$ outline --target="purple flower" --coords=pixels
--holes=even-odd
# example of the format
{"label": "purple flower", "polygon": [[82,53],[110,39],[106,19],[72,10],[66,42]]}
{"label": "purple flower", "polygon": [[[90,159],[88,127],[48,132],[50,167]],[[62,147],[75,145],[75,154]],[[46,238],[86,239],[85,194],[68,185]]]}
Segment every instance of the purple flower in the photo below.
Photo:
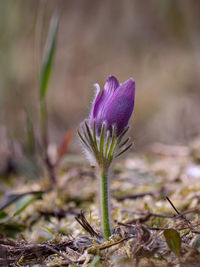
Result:
{"label": "purple flower", "polygon": [[104,122],[107,130],[111,131],[113,124],[116,128],[116,132],[118,136],[127,125],[134,108],[135,88],[135,82],[133,78],[128,79],[128,80],[121,84],[119,84],[118,80],[113,76],[109,76],[105,84],[103,91],[101,92],[98,84],[95,85],[97,89],[97,93],[93,103],[93,105],[90,116],[90,126],[93,127],[94,119],[95,121],[98,135],[100,134],[101,128]]}

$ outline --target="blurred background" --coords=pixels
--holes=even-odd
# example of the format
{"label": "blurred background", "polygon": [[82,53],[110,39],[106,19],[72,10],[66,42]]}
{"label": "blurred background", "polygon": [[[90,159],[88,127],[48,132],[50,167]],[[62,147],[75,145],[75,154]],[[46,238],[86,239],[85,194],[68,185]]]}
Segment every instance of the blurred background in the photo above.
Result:
{"label": "blurred background", "polygon": [[[132,135],[135,141],[135,151],[139,151],[152,142],[163,142],[167,144],[187,145],[200,132],[200,71],[200,2],[193,0],[153,0],[145,1],[133,0],[117,1],[77,0],[73,1],[63,0],[0,0],[0,133],[1,145],[5,134],[11,139],[23,143],[26,137],[25,130],[26,120],[25,109],[33,123],[35,131],[39,136],[39,85],[38,78],[41,67],[44,46],[51,16],[57,10],[60,16],[57,46],[52,75],[48,92],[49,134],[51,143],[60,143],[67,130],[76,128],[82,120],[88,116],[94,94],[93,84],[97,82],[102,88],[108,75],[115,75],[121,83],[133,76],[136,82],[136,95],[135,110],[130,122]],[[78,152],[80,149],[76,142],[70,142],[70,152]]]}

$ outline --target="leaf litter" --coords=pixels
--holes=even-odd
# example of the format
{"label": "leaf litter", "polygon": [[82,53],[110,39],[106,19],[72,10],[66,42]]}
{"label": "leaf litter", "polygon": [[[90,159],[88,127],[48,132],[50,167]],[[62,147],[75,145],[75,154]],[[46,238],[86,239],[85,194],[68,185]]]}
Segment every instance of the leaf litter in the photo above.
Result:
{"label": "leaf litter", "polygon": [[[200,256],[200,182],[199,159],[200,150],[197,140],[187,147],[179,147],[155,144],[150,147],[142,154],[131,154],[125,159],[117,163],[111,182],[111,210],[114,221],[112,225],[113,232],[109,241],[105,242],[102,235],[99,215],[98,198],[99,185],[95,175],[95,170],[74,155],[67,155],[60,163],[56,170],[56,185],[49,185],[48,172],[39,180],[26,180],[18,174],[13,174],[9,181],[0,180],[2,184],[0,206],[0,266],[199,266]],[[6,193],[10,187],[10,194]]]}

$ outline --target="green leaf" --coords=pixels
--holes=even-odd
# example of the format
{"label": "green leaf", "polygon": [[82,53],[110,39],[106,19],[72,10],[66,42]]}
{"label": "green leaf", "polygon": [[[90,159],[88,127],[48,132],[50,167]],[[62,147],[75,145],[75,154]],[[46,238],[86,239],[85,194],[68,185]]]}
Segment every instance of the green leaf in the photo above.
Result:
{"label": "green leaf", "polygon": [[16,216],[23,212],[31,203],[39,198],[39,196],[33,195],[27,195],[17,201],[15,207],[15,211],[13,216]]}
{"label": "green leaf", "polygon": [[92,267],[97,267],[99,265],[100,261],[100,258],[97,254],[93,259],[89,266]]}
{"label": "green leaf", "polygon": [[0,211],[1,211],[10,205],[15,202],[23,196],[25,195],[23,194],[8,194],[8,196],[7,194],[0,205]]}
{"label": "green leaf", "polygon": [[47,190],[45,191],[30,191],[22,193],[14,193],[6,194],[6,195],[1,204],[0,205],[0,211],[4,209],[10,205],[17,201],[21,198],[27,195],[35,195],[39,198],[44,193],[49,191]]}
{"label": "green leaf", "polygon": [[15,222],[6,222],[4,223],[0,223],[0,233],[2,233],[6,237],[10,237],[14,238],[16,235],[24,230],[25,230],[25,226],[23,224],[19,224]]}
{"label": "green leaf", "polygon": [[56,14],[54,14],[51,20],[47,40],[46,42],[45,53],[44,61],[42,67],[40,79],[40,99],[42,102],[45,98],[48,86],[48,83],[51,75],[53,59],[54,58],[56,43],[58,28],[58,15]]}
{"label": "green leaf", "polygon": [[4,210],[0,210],[0,220],[4,219],[8,216],[6,212]]}
{"label": "green leaf", "polygon": [[168,246],[174,254],[178,257],[180,257],[181,245],[181,239],[180,235],[176,230],[172,229],[165,229],[164,232],[164,236],[166,240]]}

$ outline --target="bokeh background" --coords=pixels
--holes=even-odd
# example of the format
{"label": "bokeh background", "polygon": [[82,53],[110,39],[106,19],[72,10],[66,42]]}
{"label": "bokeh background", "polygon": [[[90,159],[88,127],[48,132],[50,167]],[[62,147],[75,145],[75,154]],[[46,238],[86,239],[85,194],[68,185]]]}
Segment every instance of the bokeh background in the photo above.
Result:
{"label": "bokeh background", "polygon": [[[174,144],[187,145],[200,131],[200,28],[200,2],[193,0],[150,0],[146,1],[132,0],[113,0],[109,1],[87,0],[0,0],[0,127],[6,131],[10,138],[23,142],[25,138],[25,110],[28,112],[33,123],[36,133],[39,134],[39,95],[38,76],[41,66],[44,46],[51,16],[57,10],[60,16],[58,40],[52,75],[48,93],[49,133],[51,142],[59,143],[66,131],[72,128],[76,128],[82,120],[88,116],[94,93],[93,84],[97,82],[103,87],[108,75],[115,75],[121,83],[130,77],[134,77],[136,84],[136,98],[134,114],[130,122],[132,126],[131,133],[135,141],[135,150],[139,151],[152,142],[163,142],[167,144]],[[69,150],[79,152],[79,146],[73,141]]]}

